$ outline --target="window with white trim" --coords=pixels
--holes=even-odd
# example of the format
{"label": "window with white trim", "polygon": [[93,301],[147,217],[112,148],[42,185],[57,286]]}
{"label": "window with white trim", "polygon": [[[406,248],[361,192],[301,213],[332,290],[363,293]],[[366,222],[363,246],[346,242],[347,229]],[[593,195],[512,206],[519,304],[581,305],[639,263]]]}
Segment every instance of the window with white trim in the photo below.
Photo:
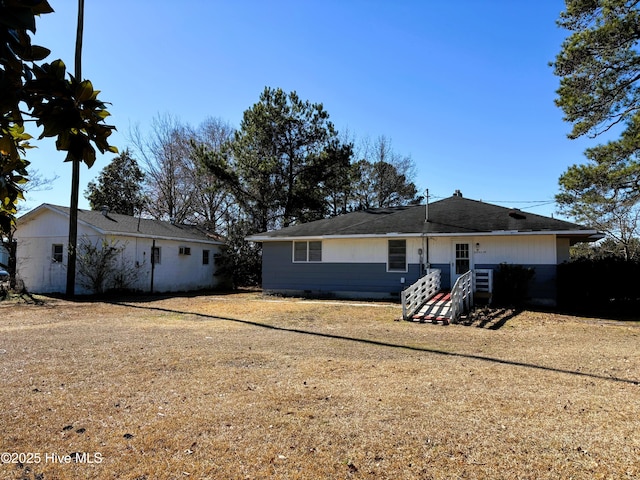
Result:
{"label": "window with white trim", "polygon": [[293,241],[293,262],[322,262],[322,241]]}
{"label": "window with white trim", "polygon": [[52,247],[52,262],[57,263],[62,263],[63,261],[63,248],[64,250],[63,244],[53,244]]}
{"label": "window with white trim", "polygon": [[388,240],[388,262],[387,267],[388,271],[407,272],[406,255],[406,240]]}

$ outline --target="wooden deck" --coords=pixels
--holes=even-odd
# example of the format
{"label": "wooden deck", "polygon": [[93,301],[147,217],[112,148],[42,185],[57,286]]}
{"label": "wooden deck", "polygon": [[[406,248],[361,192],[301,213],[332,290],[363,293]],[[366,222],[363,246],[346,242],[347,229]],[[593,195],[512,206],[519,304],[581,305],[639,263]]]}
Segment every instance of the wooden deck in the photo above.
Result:
{"label": "wooden deck", "polygon": [[445,325],[449,324],[452,312],[451,293],[442,291],[438,293],[425,304],[420,309],[412,318],[415,321],[423,322],[430,321],[433,323],[441,322]]}

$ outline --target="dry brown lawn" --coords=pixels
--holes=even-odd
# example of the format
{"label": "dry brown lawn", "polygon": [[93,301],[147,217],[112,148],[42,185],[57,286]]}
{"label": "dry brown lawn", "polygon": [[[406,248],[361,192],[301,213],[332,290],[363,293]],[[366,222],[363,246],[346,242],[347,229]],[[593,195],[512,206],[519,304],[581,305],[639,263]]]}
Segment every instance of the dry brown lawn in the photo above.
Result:
{"label": "dry brown lawn", "polygon": [[348,303],[268,299],[257,293],[228,295],[146,299],[108,302],[71,302],[47,298],[42,306],[13,301],[0,303],[0,453],[0,478],[5,479],[343,479],[623,479],[640,478],[640,330],[638,323],[598,320],[526,311],[500,322],[445,326],[397,321],[401,307],[391,304],[356,305]]}

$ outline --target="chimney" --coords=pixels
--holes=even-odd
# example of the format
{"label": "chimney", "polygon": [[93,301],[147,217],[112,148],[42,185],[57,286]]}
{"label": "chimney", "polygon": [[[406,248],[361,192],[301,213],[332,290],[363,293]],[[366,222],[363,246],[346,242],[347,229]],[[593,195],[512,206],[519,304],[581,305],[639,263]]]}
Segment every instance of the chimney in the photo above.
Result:
{"label": "chimney", "polygon": [[105,205],[104,204],[101,208],[101,212],[103,216],[107,217],[109,212],[109,207]]}
{"label": "chimney", "polygon": [[463,196],[460,190],[458,189],[456,189],[453,195],[453,196],[457,197],[461,197],[462,198]]}

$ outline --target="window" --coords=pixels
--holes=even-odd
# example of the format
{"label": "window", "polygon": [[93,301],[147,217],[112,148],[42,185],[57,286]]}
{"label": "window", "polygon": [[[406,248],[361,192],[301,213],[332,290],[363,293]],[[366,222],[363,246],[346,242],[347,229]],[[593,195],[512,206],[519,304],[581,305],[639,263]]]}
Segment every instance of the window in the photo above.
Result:
{"label": "window", "polygon": [[308,242],[294,242],[294,262],[307,262],[307,248]]}
{"label": "window", "polygon": [[319,241],[315,241],[313,242],[309,242],[308,253],[308,260],[311,262],[320,262],[322,259],[322,243]]}
{"label": "window", "polygon": [[151,261],[153,265],[162,263],[161,262],[161,248],[159,247],[152,247]]}
{"label": "window", "polygon": [[202,253],[202,264],[205,265],[209,265],[210,257],[210,250],[203,250]]}
{"label": "window", "polygon": [[181,246],[179,248],[179,254],[182,255],[191,255],[191,247]]}
{"label": "window", "polygon": [[55,263],[62,263],[63,261],[63,245],[61,244],[53,244],[52,247],[52,261]]}
{"label": "window", "polygon": [[406,260],[406,240],[388,240],[388,271],[398,271],[405,272],[407,271]]}
{"label": "window", "polygon": [[304,241],[302,242],[294,242],[293,247],[293,256],[294,262],[322,262],[322,241],[310,241],[308,242]]}

